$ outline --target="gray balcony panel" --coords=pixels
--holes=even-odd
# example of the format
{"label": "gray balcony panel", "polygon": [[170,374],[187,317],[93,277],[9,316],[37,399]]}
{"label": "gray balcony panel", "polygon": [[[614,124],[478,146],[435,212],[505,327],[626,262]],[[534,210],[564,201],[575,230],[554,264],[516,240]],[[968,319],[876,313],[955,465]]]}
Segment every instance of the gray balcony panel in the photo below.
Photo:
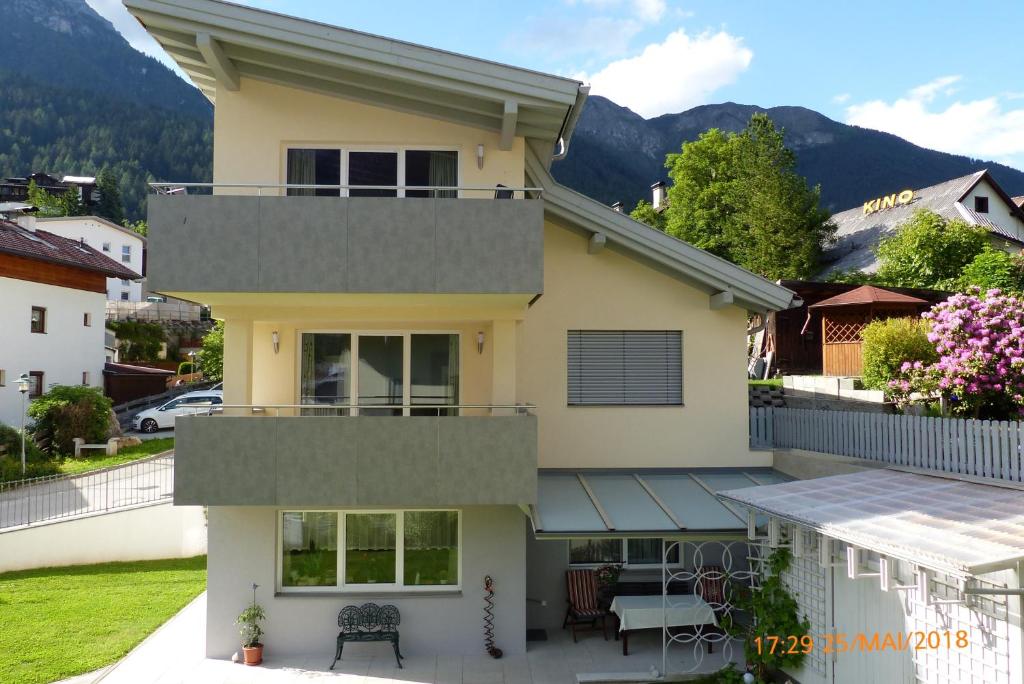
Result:
{"label": "gray balcony panel", "polygon": [[303,506],[310,498],[323,501],[335,499],[356,502],[357,470],[357,425],[352,421],[335,419],[328,417],[286,417],[274,420],[278,423],[277,440],[277,504]]}
{"label": "gray balcony panel", "polygon": [[356,418],[361,425],[358,441],[359,451],[357,500],[360,505],[390,505],[400,500],[405,505],[440,505],[437,495],[438,468],[437,449],[437,417],[378,417]]}
{"label": "gray balcony panel", "polygon": [[[234,505],[259,505],[276,498],[276,451],[268,446],[276,443],[278,422],[272,419],[229,417],[219,420],[190,417],[183,417],[176,420],[175,477],[175,504],[230,503]],[[230,483],[229,491],[225,491],[224,483]],[[185,428],[178,432],[179,425]]]}
{"label": "gray balcony panel", "polygon": [[349,200],[349,290],[356,292],[435,292],[435,234],[434,199],[354,198]]}
{"label": "gray balcony panel", "polygon": [[262,292],[309,291],[314,284],[319,291],[346,291],[348,282],[348,257],[347,200],[328,197],[265,197],[259,199],[260,213],[259,250],[259,286]]}
{"label": "gray balcony panel", "polygon": [[[458,199],[440,199],[436,201],[437,241],[437,286],[439,291],[456,292],[471,290],[480,282],[490,282],[495,289],[513,291],[529,282],[529,291],[541,292],[543,280],[543,230],[533,230],[532,226],[543,226],[543,207],[540,201],[521,202],[514,200],[481,201],[468,203]],[[495,240],[494,227],[502,227],[501,241]]]}
{"label": "gray balcony panel", "polygon": [[[465,417],[440,421],[438,432],[439,467],[438,494],[442,502],[455,499],[465,504],[487,503],[494,494],[493,487],[507,488],[511,491],[536,491],[537,442],[536,421],[530,417],[522,425],[513,418],[496,420],[488,417]],[[500,449],[500,458],[481,457],[496,449]]]}
{"label": "gray balcony panel", "polygon": [[193,293],[214,292],[310,292],[535,294],[543,291],[543,208],[541,200],[296,197],[154,195],[149,197],[149,242],[148,285],[153,291]]}
{"label": "gray balcony panel", "polygon": [[197,196],[191,197],[149,196],[150,218],[156,218],[159,229],[149,243],[147,253],[147,274],[158,274],[158,280],[149,279],[148,287],[155,290],[157,284],[181,285],[193,290],[201,282],[205,290],[231,292],[254,291],[258,286],[258,246],[259,206],[255,198]]}
{"label": "gray balcony panel", "polygon": [[308,507],[429,506],[491,504],[521,505],[535,502],[537,475],[537,425],[535,416],[459,417],[270,417],[203,416],[178,418],[176,426],[175,503],[195,505],[282,505]]}

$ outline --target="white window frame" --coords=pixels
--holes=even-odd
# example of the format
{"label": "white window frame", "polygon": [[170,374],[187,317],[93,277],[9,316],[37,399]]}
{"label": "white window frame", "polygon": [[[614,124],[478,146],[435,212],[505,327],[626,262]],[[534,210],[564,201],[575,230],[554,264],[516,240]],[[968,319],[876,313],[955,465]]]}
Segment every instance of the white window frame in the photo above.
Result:
{"label": "white window frame", "polygon": [[[339,176],[339,185],[348,186],[349,152],[384,152],[397,154],[396,185],[401,186],[405,185],[405,151],[443,151],[456,152],[458,156],[456,188],[462,188],[462,163],[464,156],[463,145],[431,144],[418,145],[398,144],[367,145],[327,142],[323,143],[311,142],[283,142],[281,154],[281,184],[287,184],[288,172],[288,149],[312,149],[335,150],[340,151]],[[348,188],[343,188],[340,193],[340,197],[349,197]],[[396,190],[397,197],[405,198],[405,189]],[[457,190],[456,197],[461,199],[463,191]]]}
{"label": "white window frame", "polygon": [[[576,540],[585,540],[585,537],[577,537],[567,540],[566,551],[569,559],[568,564],[571,568],[589,569],[596,569],[606,565],[619,565],[624,569],[640,570],[661,568],[662,563],[629,563],[628,544],[628,539],[658,539],[662,541],[662,550],[666,543],[671,544],[675,539],[668,537],[659,537],[655,536],[641,537],[634,536],[617,538],[621,543],[621,556],[624,560],[620,562],[614,562],[604,563],[598,562],[576,563],[571,561],[571,541]],[[676,563],[670,563],[668,567],[683,567],[684,560],[680,544],[679,559]]]}
{"label": "white window frame", "polygon": [[[461,593],[462,587],[464,555],[463,528],[463,510],[458,508],[349,509],[327,509],[279,508],[276,514],[276,576],[275,583],[277,593],[302,594],[331,592],[345,594],[434,593]],[[332,513],[338,515],[337,534],[337,584],[333,586],[314,586],[292,587],[283,585],[283,518],[285,513]],[[457,526],[458,582],[453,585],[404,585],[404,514],[409,512],[455,512],[457,516]],[[396,546],[395,583],[385,584],[345,584],[347,524],[344,517],[349,514],[391,514],[396,516]]]}
{"label": "white window frame", "polygon": [[102,251],[105,253],[109,253],[111,250],[111,243],[109,242],[103,242],[102,245]]}
{"label": "white window frame", "polygon": [[132,258],[133,254],[132,246],[123,244],[122,247],[121,259],[122,263],[131,263]]}
{"label": "white window frame", "polygon": [[360,336],[394,336],[403,338],[403,387],[402,404],[407,407],[402,410],[402,416],[406,417],[410,416],[411,390],[411,336],[423,334],[454,335],[458,337],[459,375],[459,402],[463,404],[463,371],[465,348],[462,331],[447,329],[429,330],[357,330],[335,329],[298,329],[296,333],[295,346],[296,351],[295,388],[296,405],[302,405],[302,334],[350,334],[350,371],[349,404],[351,417],[359,415],[358,403],[358,341]]}

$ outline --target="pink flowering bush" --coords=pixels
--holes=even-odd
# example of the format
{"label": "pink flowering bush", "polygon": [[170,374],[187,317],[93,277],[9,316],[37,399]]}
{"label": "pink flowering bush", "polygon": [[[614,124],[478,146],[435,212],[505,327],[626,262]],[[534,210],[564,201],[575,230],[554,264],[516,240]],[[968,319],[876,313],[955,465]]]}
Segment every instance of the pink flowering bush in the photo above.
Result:
{"label": "pink flowering bush", "polygon": [[953,413],[961,416],[1000,419],[1024,415],[1024,298],[1005,294],[996,288],[983,293],[977,287],[964,294],[954,295],[923,315],[932,325],[928,338],[935,346],[939,359],[936,363],[904,362],[896,377],[889,382],[889,390],[899,405],[909,403],[912,392],[928,396],[940,395],[946,399]]}

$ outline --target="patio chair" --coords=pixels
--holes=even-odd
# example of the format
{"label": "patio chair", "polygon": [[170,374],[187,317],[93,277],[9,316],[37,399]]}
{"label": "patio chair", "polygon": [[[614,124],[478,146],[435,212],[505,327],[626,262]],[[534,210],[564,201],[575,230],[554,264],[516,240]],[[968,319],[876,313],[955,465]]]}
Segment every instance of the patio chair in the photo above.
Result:
{"label": "patio chair", "polygon": [[607,623],[608,611],[599,607],[596,576],[593,570],[587,569],[577,569],[566,571],[568,608],[563,624],[563,630],[567,626],[571,626],[574,643],[577,643],[577,625],[590,623],[590,629],[596,629],[597,621],[601,622],[603,636],[607,641]]}

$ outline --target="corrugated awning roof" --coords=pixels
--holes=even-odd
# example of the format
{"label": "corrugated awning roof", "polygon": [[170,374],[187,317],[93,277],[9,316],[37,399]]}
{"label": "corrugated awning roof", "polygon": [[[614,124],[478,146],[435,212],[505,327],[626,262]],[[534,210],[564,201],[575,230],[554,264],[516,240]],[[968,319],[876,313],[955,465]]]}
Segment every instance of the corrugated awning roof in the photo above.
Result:
{"label": "corrugated awning roof", "polygon": [[878,469],[858,473],[795,481],[763,487],[721,491],[720,498],[787,521],[803,525],[834,539],[936,570],[960,576],[978,575],[1009,567],[1024,557],[1024,488],[1018,484],[985,484],[936,475],[929,475],[886,469]]}
{"label": "corrugated awning roof", "polygon": [[650,534],[660,535],[717,532],[735,533],[746,530],[746,512],[716,498],[714,491],[787,482],[788,477],[769,468],[744,469],[642,470],[568,471],[562,470],[540,471],[538,478],[538,503],[530,513],[537,536],[616,536]]}

